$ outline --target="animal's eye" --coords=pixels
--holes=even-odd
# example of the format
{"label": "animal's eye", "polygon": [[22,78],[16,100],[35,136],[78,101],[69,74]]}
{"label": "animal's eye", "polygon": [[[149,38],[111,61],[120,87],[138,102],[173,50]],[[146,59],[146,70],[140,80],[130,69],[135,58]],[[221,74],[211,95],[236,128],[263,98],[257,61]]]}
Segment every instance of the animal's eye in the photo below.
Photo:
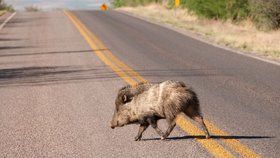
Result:
{"label": "animal's eye", "polygon": [[122,99],[124,104],[125,103],[129,100],[128,99],[127,95],[123,95]]}

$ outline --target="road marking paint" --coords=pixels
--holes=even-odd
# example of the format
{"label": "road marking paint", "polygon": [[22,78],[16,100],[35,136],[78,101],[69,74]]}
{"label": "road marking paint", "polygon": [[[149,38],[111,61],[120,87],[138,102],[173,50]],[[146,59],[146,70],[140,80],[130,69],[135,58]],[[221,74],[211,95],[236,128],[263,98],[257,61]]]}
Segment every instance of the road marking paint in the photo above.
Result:
{"label": "road marking paint", "polygon": [[87,35],[88,30],[85,30],[85,28],[80,22],[80,21],[73,16],[72,13],[65,11],[64,10],[65,15],[71,20],[81,34],[89,45],[93,50],[94,53],[107,65],[118,75],[124,80],[128,83],[132,85],[138,84],[137,83],[137,82],[130,77],[118,67],[109,60],[96,45],[88,34]]}
{"label": "road marking paint", "polygon": [[[197,139],[195,140],[202,144],[202,146],[208,150],[214,157],[227,158],[234,157],[230,152],[225,149],[217,142],[213,139]],[[176,123],[186,132],[191,135],[205,135],[205,133],[189,121],[188,121],[181,115],[179,115],[176,119]]]}
{"label": "road marking paint", "polygon": [[104,44],[101,40],[98,39],[92,32],[87,29],[85,25],[81,23],[77,17],[70,12],[68,12],[74,20],[78,23],[79,23],[80,27],[82,27],[88,34],[96,45],[97,46],[101,49],[107,52],[106,54],[110,57],[111,60],[115,62],[119,67],[123,68],[123,71],[127,73],[132,77],[136,78],[139,82],[147,82],[147,80],[146,80],[135,71],[131,68],[125,64],[115,56],[113,54]]}
{"label": "road marking paint", "polygon": [[[96,44],[100,48],[106,50],[107,54],[110,58],[113,61],[120,67],[122,67],[124,71],[128,73],[131,76],[135,78],[140,82],[147,82],[147,80],[142,77],[135,71],[131,68],[125,64],[115,56],[114,56],[112,52],[107,48],[106,47],[102,41],[98,39],[99,38],[90,31],[80,22],[79,22],[81,25],[87,32],[92,38]],[[71,15],[74,16],[75,20],[79,21],[75,15]]]}
{"label": "road marking paint", "polygon": [[[239,141],[235,139],[221,139],[227,146],[238,153],[242,156],[248,158],[260,158],[261,156],[257,154],[244,145]],[[205,123],[207,127],[212,133],[212,134],[217,135],[228,136],[229,134],[221,130],[214,125],[210,122],[207,120],[205,120]]]}
{"label": "road marking paint", "polygon": [[15,12],[9,16],[0,26],[0,30],[13,18],[16,14],[16,12]]}
{"label": "road marking paint", "polygon": [[139,82],[146,82],[148,81],[141,76],[135,71],[131,68],[125,64],[119,59],[115,56],[113,54],[108,48],[106,48],[102,41],[101,41],[91,32],[88,33],[92,36],[94,40],[100,47],[105,49],[107,53],[106,53],[110,59],[114,62],[126,72],[132,77],[136,78]]}
{"label": "road marking paint", "polygon": [[[141,76],[135,71],[113,55],[113,53],[107,49],[103,43],[78,20],[77,17],[70,12],[65,11],[65,13],[74,24],[86,40],[93,50],[104,49],[106,50],[110,58],[110,60],[104,55],[103,51],[94,51],[99,58],[107,65],[108,65],[122,78],[130,85],[135,85],[137,82],[132,78],[134,77],[139,81],[146,82],[148,81]],[[221,146],[216,140],[212,139],[196,139],[200,144],[216,157],[235,157],[231,153]],[[226,145],[241,155],[245,157],[261,157],[255,153],[247,147],[239,142],[238,140],[232,139],[222,139]],[[200,134],[204,135],[204,132],[198,128],[193,124],[181,116],[177,118],[176,123],[186,132],[191,135]],[[210,131],[210,134],[220,135],[227,136],[228,134],[224,132],[217,127],[213,124],[206,120],[205,121]]]}
{"label": "road marking paint", "polygon": [[149,82],[141,76],[135,71],[133,70],[117,58],[111,53],[113,52],[108,52],[108,54],[112,60],[116,62],[120,67],[124,68],[125,71],[129,73],[132,77],[134,77],[140,82]]}

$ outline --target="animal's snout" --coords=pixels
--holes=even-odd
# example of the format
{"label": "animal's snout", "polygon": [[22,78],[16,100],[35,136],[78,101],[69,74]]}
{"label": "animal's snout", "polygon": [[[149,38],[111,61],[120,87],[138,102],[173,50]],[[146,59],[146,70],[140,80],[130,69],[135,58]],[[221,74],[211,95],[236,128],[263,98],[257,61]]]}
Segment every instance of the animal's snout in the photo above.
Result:
{"label": "animal's snout", "polygon": [[112,128],[110,129],[114,129],[117,125],[117,121],[116,123],[110,122],[110,125],[108,125]]}
{"label": "animal's snout", "polygon": [[113,129],[116,128],[112,125],[110,126],[112,130]]}

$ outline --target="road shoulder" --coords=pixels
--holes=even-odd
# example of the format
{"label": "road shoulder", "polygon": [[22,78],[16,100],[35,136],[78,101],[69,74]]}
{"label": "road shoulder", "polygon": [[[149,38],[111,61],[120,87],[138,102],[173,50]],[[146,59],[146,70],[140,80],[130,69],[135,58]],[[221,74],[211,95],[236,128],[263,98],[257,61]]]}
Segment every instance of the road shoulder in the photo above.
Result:
{"label": "road shoulder", "polygon": [[114,10],[116,11],[123,14],[139,19],[147,22],[153,24],[163,27],[168,29],[179,33],[192,38],[199,41],[210,45],[215,47],[219,48],[235,53],[248,57],[252,58],[265,62],[280,66],[280,62],[276,60],[266,58],[264,55],[261,55],[254,52],[246,52],[228,47],[222,45],[216,44],[215,43],[208,40],[201,34],[197,33],[194,33],[185,29],[184,29],[177,27],[176,27],[171,24],[160,22],[141,16],[140,16],[137,14],[122,10]]}

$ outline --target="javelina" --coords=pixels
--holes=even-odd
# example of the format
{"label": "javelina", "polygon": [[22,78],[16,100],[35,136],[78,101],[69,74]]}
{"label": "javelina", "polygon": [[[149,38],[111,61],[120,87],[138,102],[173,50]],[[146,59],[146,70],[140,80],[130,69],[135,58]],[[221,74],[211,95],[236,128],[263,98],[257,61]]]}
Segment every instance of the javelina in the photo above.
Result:
{"label": "javelina", "polygon": [[[147,128],[150,124],[154,128],[157,133],[161,136],[161,140],[167,138],[173,129],[176,125],[175,119],[177,115],[181,113],[185,114],[199,123],[203,128],[206,135],[206,139],[210,137],[209,133],[205,125],[202,117],[200,111],[199,101],[197,95],[191,88],[186,86],[183,82],[177,81],[165,81],[157,84],[143,83],[138,84],[134,87],[130,86],[126,86],[120,89],[118,93],[117,97],[115,101],[116,106],[112,121],[111,122],[111,128],[120,127],[129,124],[135,123],[139,123],[140,127],[137,135],[135,138],[136,141],[141,140],[142,134]],[[169,126],[166,132],[164,134],[158,127],[156,122],[160,119],[166,119]]]}

